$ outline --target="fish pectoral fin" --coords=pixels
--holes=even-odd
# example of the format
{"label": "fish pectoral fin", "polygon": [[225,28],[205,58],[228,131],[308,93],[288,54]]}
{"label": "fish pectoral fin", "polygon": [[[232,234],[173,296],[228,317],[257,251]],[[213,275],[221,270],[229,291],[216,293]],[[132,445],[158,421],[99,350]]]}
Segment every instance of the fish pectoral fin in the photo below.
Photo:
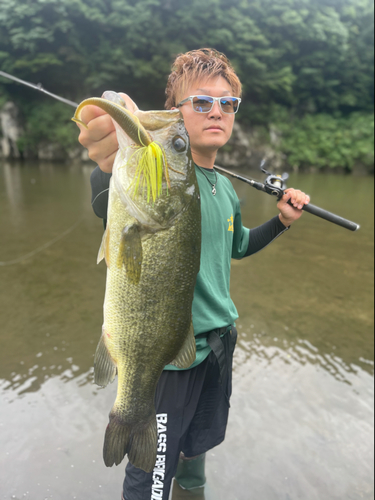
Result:
{"label": "fish pectoral fin", "polygon": [[143,253],[140,229],[140,225],[137,223],[125,226],[122,232],[117,264],[120,268],[124,264],[129,282],[136,285],[139,283],[141,275]]}
{"label": "fish pectoral fin", "polygon": [[117,367],[110,354],[104,340],[106,333],[103,330],[103,333],[98,344],[95,355],[94,360],[94,382],[101,387],[105,387],[114,380],[117,372]]}
{"label": "fish pectoral fin", "polygon": [[98,264],[104,259],[105,259],[107,267],[110,267],[109,256],[109,247],[110,249],[109,243],[109,239],[110,233],[109,226],[107,226],[107,228],[104,233],[102,239],[101,245],[100,246],[98,255],[97,260],[97,264]]}
{"label": "fish pectoral fin", "polygon": [[191,323],[190,329],[186,339],[180,351],[175,359],[170,363],[180,369],[188,369],[194,362],[196,358],[196,345],[194,333],[193,324]]}

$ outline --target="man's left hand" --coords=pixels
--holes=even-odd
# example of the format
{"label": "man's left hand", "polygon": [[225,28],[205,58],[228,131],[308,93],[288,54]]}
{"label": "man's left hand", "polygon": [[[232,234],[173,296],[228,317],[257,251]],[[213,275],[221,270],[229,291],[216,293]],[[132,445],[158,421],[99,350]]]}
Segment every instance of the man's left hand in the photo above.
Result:
{"label": "man's left hand", "polygon": [[[308,204],[310,201],[310,197],[300,190],[296,190],[292,188],[288,188],[290,189],[286,189],[283,196],[278,203],[277,206],[280,211],[279,217],[281,222],[287,227],[288,227],[295,221],[300,218],[303,213],[302,209],[304,205]],[[291,206],[287,203],[290,199],[293,206]]]}

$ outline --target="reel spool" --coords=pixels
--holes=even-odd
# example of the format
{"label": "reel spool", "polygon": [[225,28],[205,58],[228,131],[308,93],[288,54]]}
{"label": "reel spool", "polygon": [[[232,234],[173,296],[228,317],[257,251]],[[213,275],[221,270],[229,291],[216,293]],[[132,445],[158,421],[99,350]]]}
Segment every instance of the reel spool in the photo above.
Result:
{"label": "reel spool", "polygon": [[261,171],[267,175],[267,177],[264,183],[265,188],[267,193],[277,197],[281,199],[287,186],[286,185],[286,180],[289,178],[289,174],[285,172],[281,175],[277,175],[269,172],[263,167],[267,161],[263,160],[260,167]]}

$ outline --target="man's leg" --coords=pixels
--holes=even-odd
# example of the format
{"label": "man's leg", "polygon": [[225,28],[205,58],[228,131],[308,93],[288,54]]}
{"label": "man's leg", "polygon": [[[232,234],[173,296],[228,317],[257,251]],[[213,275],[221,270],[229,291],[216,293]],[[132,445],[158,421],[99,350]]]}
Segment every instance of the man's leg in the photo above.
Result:
{"label": "man's leg", "polygon": [[[136,468],[129,463],[126,468],[126,475],[124,483],[124,496],[125,500],[168,500],[171,484],[177,467],[179,452],[174,450],[179,449],[179,443],[173,444],[169,439],[169,449],[159,448],[157,458],[155,469],[152,473],[148,474],[141,470]],[[156,415],[159,421],[165,422],[165,416]],[[159,437],[169,435],[159,433]],[[165,427],[165,423],[160,424]]]}
{"label": "man's leg", "polygon": [[205,470],[205,465],[206,453],[192,458],[185,457],[183,453],[181,453],[177,470],[175,478],[178,483],[183,489],[190,490],[201,488],[205,485],[206,481]]}
{"label": "man's leg", "polygon": [[221,339],[222,359],[225,360],[220,371],[217,353],[212,352],[208,358],[204,382],[195,413],[182,447],[184,461],[180,460],[175,479],[181,487],[190,491],[201,488],[206,483],[205,472],[205,452],[217,446],[224,440],[227,426],[232,388],[232,377],[233,355],[237,339],[237,331],[234,327]]}
{"label": "man's leg", "polygon": [[205,487],[200,488],[196,488],[192,490],[186,490],[180,487],[176,479],[173,484],[172,491],[171,500],[206,500],[205,491]]}
{"label": "man's leg", "polygon": [[194,369],[183,371],[163,371],[156,392],[155,404],[157,415],[158,440],[157,459],[154,471],[148,474],[130,464],[126,468],[126,474],[124,483],[123,494],[125,500],[168,500],[172,481],[177,469],[181,449],[198,404],[204,383],[206,368],[205,362]]}

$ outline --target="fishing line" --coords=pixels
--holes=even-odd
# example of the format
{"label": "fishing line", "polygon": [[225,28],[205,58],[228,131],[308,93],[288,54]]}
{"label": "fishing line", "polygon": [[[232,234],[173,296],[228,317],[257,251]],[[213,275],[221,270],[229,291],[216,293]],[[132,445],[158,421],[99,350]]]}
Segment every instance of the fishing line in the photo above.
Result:
{"label": "fishing line", "polygon": [[91,204],[93,207],[93,205],[99,196],[108,191],[109,191],[109,188],[108,188],[104,190],[97,195],[94,199]]}
{"label": "fishing line", "polygon": [[0,76],[14,81],[39,91],[57,100],[69,105],[73,107],[77,107],[79,105],[78,104],[74,102],[59,96],[48,91],[44,89],[42,84],[41,83],[35,84],[28,82],[25,81],[6,73],[2,71],[0,71]]}
{"label": "fishing line", "polygon": [[68,235],[79,225],[82,223],[83,219],[83,217],[72,226],[61,234],[33,251],[23,256],[13,260],[5,262],[0,262],[0,266],[4,267],[5,266],[9,266],[17,264],[23,261],[33,257],[44,250],[48,248]]}

